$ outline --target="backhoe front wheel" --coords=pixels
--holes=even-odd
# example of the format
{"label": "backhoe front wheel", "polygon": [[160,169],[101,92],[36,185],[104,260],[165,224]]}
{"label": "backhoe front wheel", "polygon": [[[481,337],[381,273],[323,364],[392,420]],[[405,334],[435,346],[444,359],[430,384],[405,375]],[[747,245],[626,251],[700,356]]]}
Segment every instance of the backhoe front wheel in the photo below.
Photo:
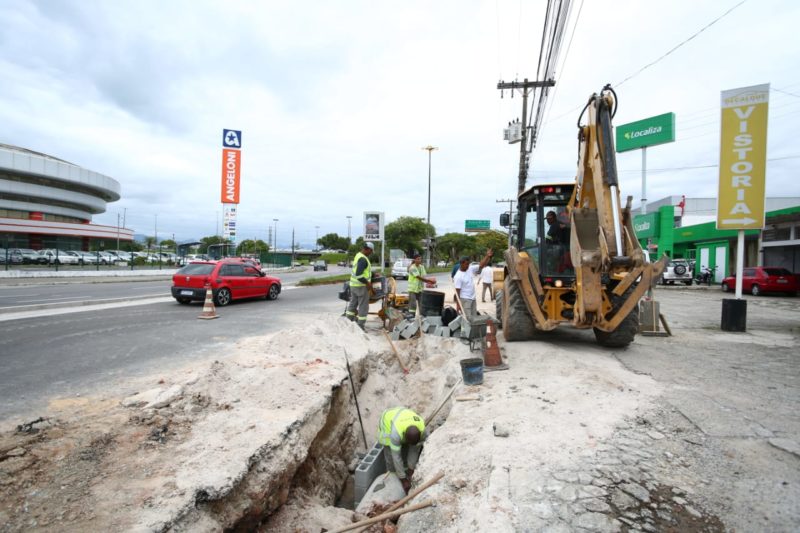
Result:
{"label": "backhoe front wheel", "polygon": [[525,302],[519,283],[507,277],[504,281],[504,288],[496,297],[497,307],[501,310],[499,320],[502,324],[505,341],[524,341],[536,338],[541,332],[536,329]]}
{"label": "backhoe front wheel", "polygon": [[[626,347],[633,341],[639,329],[639,307],[638,302],[624,319],[623,319],[615,330],[608,332],[595,328],[594,329],[596,340],[600,345],[607,347]],[[611,294],[610,296],[613,308],[615,310],[621,307],[627,300],[632,292],[633,288],[629,288],[622,297]]]}

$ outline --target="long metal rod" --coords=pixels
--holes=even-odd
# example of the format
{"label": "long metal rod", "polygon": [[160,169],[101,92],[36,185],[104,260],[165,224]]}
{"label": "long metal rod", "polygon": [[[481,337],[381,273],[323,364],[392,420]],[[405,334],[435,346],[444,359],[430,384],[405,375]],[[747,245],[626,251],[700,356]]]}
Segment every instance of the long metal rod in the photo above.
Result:
{"label": "long metal rod", "polygon": [[349,359],[345,348],[344,351],[348,375],[351,385],[352,393],[357,411],[359,422],[361,429],[365,450],[368,450],[368,447],[366,438],[359,406],[356,393],[351,371],[349,363]]}

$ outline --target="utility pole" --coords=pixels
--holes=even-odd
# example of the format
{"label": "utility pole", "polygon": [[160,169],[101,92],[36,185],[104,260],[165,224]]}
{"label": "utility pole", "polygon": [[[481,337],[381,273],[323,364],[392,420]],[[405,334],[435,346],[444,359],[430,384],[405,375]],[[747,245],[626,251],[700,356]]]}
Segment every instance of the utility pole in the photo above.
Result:
{"label": "utility pole", "polygon": [[348,245],[352,245],[351,234],[351,222],[352,216],[349,216],[349,215],[345,217],[348,219],[348,231],[347,235],[348,239]]}
{"label": "utility pole", "polygon": [[498,203],[502,203],[509,202],[509,215],[508,244],[509,248],[513,245],[513,241],[514,215],[513,206],[516,200],[512,199],[500,199],[495,201]]}
{"label": "utility pole", "polygon": [[[522,125],[522,139],[520,143],[520,157],[518,181],[518,193],[524,192],[528,169],[528,160],[530,152],[528,148],[528,128],[527,119],[527,99],[532,89],[536,88],[551,87],[555,85],[555,80],[549,80],[538,82],[529,82],[526,77],[523,82],[504,82],[500,81],[497,85],[497,89],[501,90],[510,89],[512,92],[512,99],[514,90],[521,90],[523,98]],[[503,94],[501,91],[501,99]]]}
{"label": "utility pole", "polygon": [[317,251],[319,250],[318,246],[318,242],[319,236],[318,237],[319,231],[319,226],[315,226],[316,234],[316,238],[315,243],[314,250]]}

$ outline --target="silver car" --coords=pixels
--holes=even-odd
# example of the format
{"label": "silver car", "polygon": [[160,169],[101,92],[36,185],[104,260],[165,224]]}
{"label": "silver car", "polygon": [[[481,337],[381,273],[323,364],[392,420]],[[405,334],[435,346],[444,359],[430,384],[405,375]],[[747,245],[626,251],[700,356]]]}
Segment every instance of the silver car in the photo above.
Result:
{"label": "silver car", "polygon": [[412,259],[404,258],[396,261],[392,268],[392,276],[396,279],[408,279],[408,267],[413,263]]}
{"label": "silver car", "polygon": [[662,275],[661,280],[661,284],[673,284],[676,282],[683,283],[690,286],[693,280],[693,273],[690,265],[688,261],[681,259],[677,259],[669,261]]}

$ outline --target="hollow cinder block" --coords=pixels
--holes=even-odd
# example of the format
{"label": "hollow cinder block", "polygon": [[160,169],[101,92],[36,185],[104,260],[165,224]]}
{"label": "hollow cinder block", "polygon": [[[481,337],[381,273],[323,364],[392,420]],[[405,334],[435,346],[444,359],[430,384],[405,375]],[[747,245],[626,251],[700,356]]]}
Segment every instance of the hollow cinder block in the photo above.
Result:
{"label": "hollow cinder block", "polygon": [[355,470],[354,497],[354,502],[357,507],[364,495],[372,484],[375,478],[386,472],[386,468],[385,459],[383,453],[383,445],[376,442],[363,458]]}

